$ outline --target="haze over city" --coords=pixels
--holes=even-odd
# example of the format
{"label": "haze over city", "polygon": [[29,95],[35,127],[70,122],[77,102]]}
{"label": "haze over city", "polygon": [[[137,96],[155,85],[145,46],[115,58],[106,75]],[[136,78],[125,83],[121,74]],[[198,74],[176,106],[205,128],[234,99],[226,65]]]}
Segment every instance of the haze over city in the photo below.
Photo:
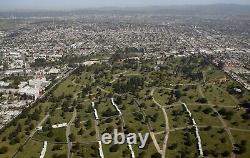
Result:
{"label": "haze over city", "polygon": [[0,11],[13,10],[23,10],[27,9],[38,10],[36,9],[43,10],[63,10],[78,9],[89,8],[110,7],[136,7],[155,6],[159,6],[180,5],[195,5],[216,4],[234,4],[249,5],[250,1],[248,0],[209,0],[205,1],[197,0],[146,0],[69,0],[15,0],[0,0]]}

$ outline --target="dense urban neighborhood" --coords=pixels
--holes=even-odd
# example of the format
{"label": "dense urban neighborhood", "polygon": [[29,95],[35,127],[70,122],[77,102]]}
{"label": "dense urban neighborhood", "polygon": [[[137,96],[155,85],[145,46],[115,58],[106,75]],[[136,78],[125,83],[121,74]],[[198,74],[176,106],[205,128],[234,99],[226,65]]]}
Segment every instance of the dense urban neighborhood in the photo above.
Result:
{"label": "dense urban neighborhood", "polygon": [[[160,8],[141,9],[103,10],[92,10],[64,12],[16,12],[10,13],[0,12],[0,158],[110,158],[114,157],[135,158],[180,158],[211,157],[250,158],[250,17],[250,13],[230,13],[225,12],[219,16],[211,12],[203,12],[199,15],[191,10],[171,10]],[[105,143],[102,139],[106,136],[112,143]],[[116,135],[124,136],[123,143],[115,143],[123,138]]]}

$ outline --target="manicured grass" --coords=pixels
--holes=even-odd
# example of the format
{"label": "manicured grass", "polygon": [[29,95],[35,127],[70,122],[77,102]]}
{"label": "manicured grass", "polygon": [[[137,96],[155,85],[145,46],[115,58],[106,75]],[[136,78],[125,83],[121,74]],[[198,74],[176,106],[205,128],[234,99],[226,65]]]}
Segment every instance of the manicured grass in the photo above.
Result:
{"label": "manicured grass", "polygon": [[84,122],[80,123],[80,127],[76,128],[75,125],[72,125],[71,128],[71,133],[74,134],[75,138],[75,142],[84,143],[89,142],[96,141],[96,135],[95,126],[95,122],[93,118],[88,120],[91,122],[87,125],[87,122]]}
{"label": "manicured grass", "polygon": [[[224,108],[227,112],[231,111],[232,113],[232,117],[228,119],[227,119],[224,117],[223,117],[229,127],[234,128],[246,129],[250,129],[250,124],[249,120],[246,120],[242,118],[242,114],[246,113],[245,112],[245,109],[241,109],[237,110],[234,108],[228,107],[224,107]],[[223,108],[218,107],[217,109],[219,110]]]}
{"label": "manicured grass", "polygon": [[23,144],[25,139],[19,139],[21,140],[20,143],[15,144],[13,145],[9,144],[9,141],[1,141],[1,145],[0,147],[7,147],[8,149],[8,151],[6,153],[2,154],[0,154],[0,157],[3,158],[9,158],[13,156],[14,156],[15,153],[21,145],[22,144]]}
{"label": "manicured grass", "polygon": [[17,155],[17,158],[37,158],[39,157],[41,152],[43,148],[43,143],[45,142],[39,141],[30,140],[28,143],[29,144],[24,145],[26,146],[24,147],[22,152],[18,152],[20,153]]}
{"label": "manicured grass", "polygon": [[141,104],[145,104],[144,108],[143,109],[144,113],[145,112],[147,119],[149,122],[154,132],[159,132],[163,130],[165,130],[166,123],[165,120],[164,115],[161,108],[155,104],[152,100],[140,100]]}
{"label": "manicured grass", "polygon": [[211,107],[212,106],[206,105],[191,105],[189,104],[187,105],[192,114],[193,117],[198,125],[216,126],[222,126],[222,124],[217,115],[213,111]]}
{"label": "manicured grass", "polygon": [[213,67],[211,67],[211,69],[207,71],[206,72],[206,82],[212,83],[214,82],[218,82],[218,80],[226,77],[225,73]]}
{"label": "manicured grass", "polygon": [[41,131],[37,131],[33,137],[32,139],[40,141],[44,141],[46,140],[50,142],[66,142],[66,128],[58,128],[56,129],[52,129],[52,131],[53,135],[50,137],[47,136],[48,132]]}
{"label": "manicured grass", "polygon": [[189,103],[195,103],[198,99],[202,97],[199,93],[198,88],[197,90],[197,86],[181,86],[180,89],[181,95],[180,99],[182,102]]}
{"label": "manicured grass", "polygon": [[77,149],[75,148],[76,144],[73,144],[73,150],[72,154],[73,152],[72,156],[73,154],[72,158],[81,158],[85,157],[88,158],[93,157],[97,157],[95,158],[99,157],[99,149],[98,151],[99,145],[96,143],[92,143],[90,144],[81,144],[79,145],[79,149]]}
{"label": "manicured grass", "polygon": [[226,132],[223,128],[212,128],[208,130],[204,130],[204,128],[200,128],[199,131],[199,132],[201,139],[203,150],[205,156],[212,157],[223,157],[221,154],[226,151],[228,151],[230,154],[232,151],[232,146]]}
{"label": "manicured grass", "polygon": [[125,126],[129,131],[130,132],[136,132],[134,133],[143,132],[148,132],[148,129],[146,124],[143,118],[143,120],[137,120],[135,116],[136,115],[144,115],[140,112],[136,112],[137,114],[130,112],[123,112],[123,117],[125,122]]}
{"label": "manicured grass", "polygon": [[166,89],[162,88],[157,88],[154,93],[153,96],[157,102],[163,106],[170,104],[168,103],[170,99],[171,95],[170,97],[171,93],[171,90]]}
{"label": "manicured grass", "polygon": [[198,150],[196,146],[197,142],[196,141],[194,134],[188,131],[186,132],[190,134],[186,134],[189,135],[190,143],[191,144],[184,144],[186,139],[184,135],[185,134],[184,130],[177,130],[179,131],[170,132],[170,133],[168,141],[168,146],[166,152],[166,157],[168,158],[168,157],[170,158],[179,156],[184,155],[187,157],[197,157],[198,155]]}
{"label": "manicured grass", "polygon": [[186,127],[190,125],[190,120],[188,115],[182,105],[176,105],[176,106],[168,108],[165,108],[166,111],[168,116],[169,126],[170,129]]}
{"label": "manicured grass", "polygon": [[[127,150],[130,151],[127,149],[127,145],[125,144],[118,145],[118,150],[115,152],[111,152],[110,149],[113,144],[114,146],[113,141],[111,144],[107,145],[103,144],[103,152],[105,157],[109,157],[113,158],[111,157],[122,158],[123,156],[123,152]],[[130,154],[126,156],[124,157],[126,158],[130,158]]]}
{"label": "manicured grass", "polygon": [[[45,156],[45,158],[52,158],[56,155],[57,156],[62,155],[66,155],[67,157],[67,150],[68,150],[67,148],[67,144],[56,144],[50,143],[48,142],[47,150]],[[53,147],[57,146],[55,145],[59,145],[60,146],[59,149],[55,150],[54,151]]]}
{"label": "manicured grass", "polygon": [[155,147],[153,142],[152,141],[151,137],[149,136],[148,140],[144,148],[140,149],[138,146],[138,144],[136,145],[132,145],[133,150],[135,154],[135,156],[136,158],[142,156],[140,157],[151,158],[152,155],[156,153],[157,153],[157,151]]}
{"label": "manicured grass", "polygon": [[[97,103],[96,101],[95,106],[97,110],[98,115],[100,118],[104,117],[108,117],[103,114],[108,111],[110,109],[112,113],[113,113],[117,112],[118,115],[117,109],[116,111],[115,107],[112,105],[111,100],[112,99],[107,98],[103,98],[105,99],[102,99],[100,103]],[[113,116],[114,116],[114,114],[110,115]]]}
{"label": "manicured grass", "polygon": [[53,125],[55,124],[68,123],[70,120],[72,116],[72,112],[63,112],[63,110],[59,109],[58,109],[53,113],[55,114],[53,114],[48,118],[51,120],[51,124]]}
{"label": "manicured grass", "polygon": [[155,134],[156,139],[158,144],[160,145],[158,146],[162,149],[161,150],[163,150],[162,146],[163,148],[163,145],[166,134],[165,132],[161,134]]}
{"label": "manicured grass", "polygon": [[115,128],[116,129],[119,131],[117,132],[123,132],[121,131],[122,129],[122,122],[120,118],[118,117],[113,117],[115,118],[105,119],[101,120],[99,124],[100,130],[100,134],[107,133],[113,134]]}
{"label": "manicured grass", "polygon": [[214,86],[206,86],[202,88],[204,89],[203,90],[204,94],[209,101],[211,103],[215,105],[216,105],[220,106],[218,105],[231,106],[237,106],[238,104],[239,103],[235,103],[235,101],[231,98],[229,94],[222,91],[218,88]]}
{"label": "manicured grass", "polygon": [[66,96],[70,95],[74,95],[74,93],[76,93],[80,90],[80,86],[74,84],[72,81],[74,81],[74,76],[71,76],[68,78],[59,85],[54,92],[53,92],[56,97],[58,97],[62,95]]}
{"label": "manicured grass", "polygon": [[231,132],[237,144],[241,144],[242,141],[246,141],[246,148],[245,152],[241,154],[236,156],[238,158],[249,158],[250,152],[250,142],[249,140],[250,136],[250,132],[237,131],[231,130]]}

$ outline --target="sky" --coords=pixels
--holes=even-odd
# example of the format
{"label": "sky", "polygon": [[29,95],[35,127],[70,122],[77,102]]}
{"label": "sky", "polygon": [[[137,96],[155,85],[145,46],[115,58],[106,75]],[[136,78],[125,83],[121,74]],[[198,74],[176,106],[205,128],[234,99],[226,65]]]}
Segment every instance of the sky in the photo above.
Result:
{"label": "sky", "polygon": [[70,10],[75,9],[90,8],[111,7],[134,7],[155,6],[180,5],[191,4],[213,4],[217,3],[236,4],[246,4],[250,5],[250,0],[0,0],[0,11],[13,10],[18,10],[27,9],[38,10],[36,9],[43,10]]}

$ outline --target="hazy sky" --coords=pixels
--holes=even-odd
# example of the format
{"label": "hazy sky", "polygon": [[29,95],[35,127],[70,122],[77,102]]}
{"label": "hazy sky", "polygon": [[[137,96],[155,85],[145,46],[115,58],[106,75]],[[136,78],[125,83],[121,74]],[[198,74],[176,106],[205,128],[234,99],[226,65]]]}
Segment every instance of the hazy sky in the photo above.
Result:
{"label": "hazy sky", "polygon": [[131,7],[136,6],[134,7],[143,6],[150,6],[154,5],[155,6],[170,5],[191,4],[209,4],[220,3],[241,4],[250,4],[250,0],[0,0],[0,11],[6,10],[27,9],[75,9],[86,8],[107,7],[111,6],[113,7],[117,6],[122,7]]}

